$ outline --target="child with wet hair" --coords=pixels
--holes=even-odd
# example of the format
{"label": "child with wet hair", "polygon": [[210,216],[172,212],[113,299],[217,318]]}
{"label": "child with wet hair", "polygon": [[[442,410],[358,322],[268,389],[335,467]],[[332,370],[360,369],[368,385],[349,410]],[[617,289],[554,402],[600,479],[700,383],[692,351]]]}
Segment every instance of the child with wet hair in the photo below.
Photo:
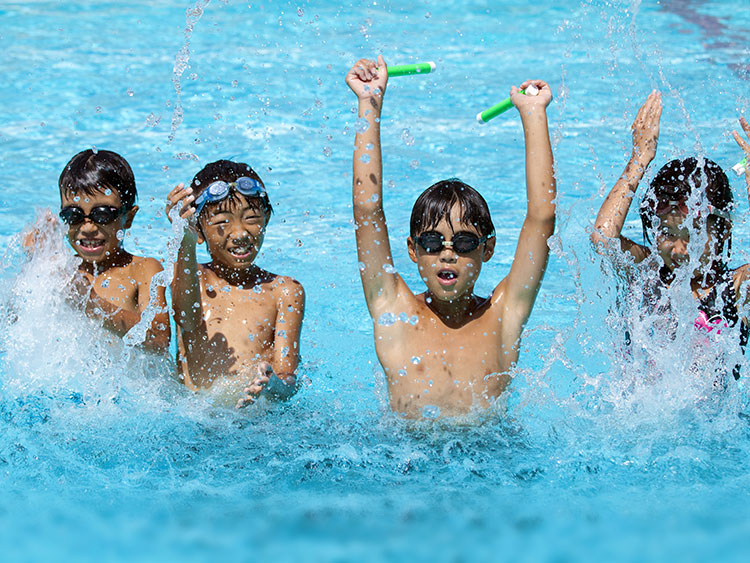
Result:
{"label": "child with wet hair", "polygon": [[[741,312],[747,301],[747,292],[741,290],[747,281],[750,270],[747,264],[734,269],[728,267],[727,260],[731,251],[733,196],[727,177],[719,165],[709,159],[692,157],[670,161],[657,172],[642,200],[639,211],[643,227],[644,244],[639,244],[621,235],[626,217],[637,188],[656,153],[662,107],[660,92],[653,91],[640,109],[632,125],[633,151],[625,170],[612,189],[599,211],[591,238],[599,252],[616,257],[618,252],[624,252],[631,257],[630,263],[655,272],[658,287],[647,288],[643,305],[667,315],[673,314],[660,297],[674,281],[681,268],[692,267],[689,277],[690,288],[697,307],[694,327],[707,333],[714,331],[719,335],[722,328],[736,326],[740,321],[739,338],[743,350],[748,338],[748,324]],[[750,148],[735,131],[738,144],[750,155]],[[705,242],[695,255],[695,244],[690,245],[691,237]],[[750,134],[746,121],[742,118],[741,123],[746,133]],[[739,378],[739,366],[734,366],[733,375]],[[628,276],[633,274],[628,266]]]}
{"label": "child with wet hair", "polygon": [[[81,305],[88,316],[99,320],[104,327],[121,337],[141,321],[142,315],[150,306],[151,319],[142,346],[148,350],[165,353],[169,346],[170,332],[164,286],[153,285],[153,277],[164,268],[155,258],[134,256],[123,248],[123,234],[131,226],[138,209],[135,203],[137,195],[135,180],[131,167],[123,157],[111,151],[87,149],[74,156],[65,166],[59,178],[61,205],[59,217],[67,231],[67,239],[80,261],[76,275],[70,286],[74,296],[73,302]],[[30,249],[43,243],[45,234],[57,220],[50,214],[43,221],[47,224],[37,226],[25,237],[24,246]]]}
{"label": "child with wet hair", "polygon": [[[264,185],[257,173],[247,164],[221,160],[207,165],[194,177],[190,186],[178,185],[168,195],[167,214],[175,207],[186,222],[171,289],[177,332],[178,369],[185,385],[192,389],[221,388],[220,392],[239,408],[252,403],[262,394],[271,399],[286,400],[297,391],[296,373],[299,361],[299,341],[305,303],[304,289],[297,280],[268,272],[255,264],[273,210]],[[207,264],[197,264],[196,245],[205,242],[211,259]]]}
{"label": "child with wet hair", "polygon": [[[381,55],[376,62],[364,59],[357,62],[346,75],[346,82],[358,98],[359,118],[368,122],[367,130],[357,130],[353,160],[353,205],[360,273],[368,309],[373,321],[376,353],[386,375],[391,409],[408,418],[464,415],[490,405],[507,388],[513,367],[518,360],[521,333],[530,314],[546,268],[549,250],[547,242],[554,232],[556,188],[546,112],[552,96],[549,86],[541,80],[529,80],[511,90],[511,100],[520,112],[526,147],[527,212],[510,271],[487,298],[473,293],[483,263],[491,259],[495,246],[495,232],[486,201],[475,189],[455,178],[437,182],[420,195],[413,209],[407,246],[410,259],[416,263],[427,290],[415,295],[394,268],[383,205],[380,131],[382,106],[389,73]],[[538,96],[524,96],[519,90],[534,84],[539,90]]]}

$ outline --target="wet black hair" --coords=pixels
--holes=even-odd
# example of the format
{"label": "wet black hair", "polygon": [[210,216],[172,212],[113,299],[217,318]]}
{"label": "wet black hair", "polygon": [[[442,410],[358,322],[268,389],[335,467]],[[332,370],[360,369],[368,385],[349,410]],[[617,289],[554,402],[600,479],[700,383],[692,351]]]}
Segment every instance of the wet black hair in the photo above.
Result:
{"label": "wet black hair", "polygon": [[124,158],[118,154],[107,150],[97,150],[87,149],[75,155],[65,166],[59,178],[59,185],[60,193],[93,195],[97,193],[102,193],[109,189],[118,192],[123,208],[126,212],[134,207],[137,194],[134,175],[130,166]]}
{"label": "wet black hair", "polygon": [[[194,176],[190,186],[196,198],[214,181],[223,181],[227,183],[231,183],[242,177],[248,177],[257,180],[265,187],[265,185],[257,173],[248,164],[225,160],[220,160],[208,164]],[[270,216],[273,211],[271,203],[267,194],[250,199],[257,199],[262,209],[266,216]],[[225,201],[231,201],[235,199],[238,192],[232,190]],[[214,205],[218,205],[223,202],[216,202]],[[206,205],[213,205],[210,202]]]}
{"label": "wet black hair", "polygon": [[[701,190],[711,206],[718,210],[730,213],[734,207],[733,195],[726,175],[720,166],[710,159],[690,157],[682,160],[678,159],[670,161],[661,168],[651,182],[649,189],[644,196],[639,209],[645,241],[651,243],[649,233],[655,226],[656,211],[660,203],[672,201],[682,202],[690,197],[693,189]],[[731,220],[714,215],[709,215],[710,221],[720,235],[731,231]],[[731,249],[731,237],[729,243]]]}
{"label": "wet black hair", "polygon": [[436,183],[426,189],[417,199],[412,210],[410,224],[410,235],[413,240],[420,234],[435,227],[444,218],[449,221],[451,210],[456,204],[460,205],[461,211],[460,222],[475,226],[482,236],[487,236],[494,232],[494,227],[486,200],[475,189],[456,178],[450,178]]}

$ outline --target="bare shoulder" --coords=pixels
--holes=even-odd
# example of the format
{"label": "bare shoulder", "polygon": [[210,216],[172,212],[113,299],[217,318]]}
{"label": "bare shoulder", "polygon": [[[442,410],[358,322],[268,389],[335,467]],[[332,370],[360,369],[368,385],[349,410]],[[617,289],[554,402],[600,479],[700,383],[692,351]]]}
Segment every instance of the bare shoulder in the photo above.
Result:
{"label": "bare shoulder", "polygon": [[271,283],[274,294],[282,298],[300,299],[304,300],[305,293],[302,284],[295,279],[287,276],[275,275]]}
{"label": "bare shoulder", "polygon": [[131,264],[131,268],[133,272],[133,277],[137,277],[138,281],[145,280],[149,280],[157,273],[163,271],[163,266],[157,259],[150,257],[145,257],[133,256],[133,260]]}

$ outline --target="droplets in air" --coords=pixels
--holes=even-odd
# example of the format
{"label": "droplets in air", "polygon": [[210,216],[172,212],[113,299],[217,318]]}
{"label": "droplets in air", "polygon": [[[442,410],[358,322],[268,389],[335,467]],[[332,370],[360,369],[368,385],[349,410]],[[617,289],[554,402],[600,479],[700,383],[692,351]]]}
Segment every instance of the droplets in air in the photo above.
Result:
{"label": "droplets in air", "polygon": [[366,269],[366,265],[362,262],[359,262],[358,265],[360,271],[364,271]]}
{"label": "droplets in air", "polygon": [[116,232],[116,237],[118,241],[122,241],[124,239],[125,235],[125,231],[121,229]]}
{"label": "droplets in air", "polygon": [[413,356],[411,359],[411,363],[415,365],[417,365],[421,363],[421,357],[417,356]]}
{"label": "droplets in air", "polygon": [[304,9],[301,7],[297,7],[296,12],[299,17],[303,17],[304,15]]}
{"label": "droplets in air", "polygon": [[402,368],[403,369],[399,369],[398,372],[397,372],[400,377],[403,377],[407,375],[407,371],[406,370]]}
{"label": "droplets in air", "polygon": [[330,157],[332,154],[332,150],[330,147],[326,146],[327,147],[324,147],[322,152],[325,157]]}
{"label": "droplets in air", "polygon": [[391,326],[395,324],[397,320],[397,318],[395,314],[391,312],[386,312],[381,315],[378,320],[377,323],[382,326]]}
{"label": "droplets in air", "polygon": [[403,129],[401,134],[401,138],[404,144],[408,146],[413,146],[415,142],[415,140],[413,136],[408,128],[404,129]]}
{"label": "droplets in air", "polygon": [[371,158],[370,159],[370,155],[365,153],[360,157],[360,161],[366,164],[370,162]]}
{"label": "droplets in air", "polygon": [[422,417],[429,419],[436,419],[440,416],[441,412],[440,408],[435,405],[425,405],[422,410]]}
{"label": "droplets in air", "polygon": [[254,287],[253,285],[252,291],[257,294],[258,294],[262,293],[262,289],[260,285],[255,285]]}
{"label": "droplets in air", "polygon": [[384,263],[382,268],[385,272],[389,274],[393,274],[397,273],[397,271],[395,267],[391,264],[387,263]]}
{"label": "droplets in air", "polygon": [[412,169],[417,169],[420,165],[420,164],[419,160],[415,159],[414,159],[409,164]]}
{"label": "droplets in air", "polygon": [[355,125],[355,131],[359,134],[366,132],[369,128],[369,121],[365,117],[361,117],[356,120]]}

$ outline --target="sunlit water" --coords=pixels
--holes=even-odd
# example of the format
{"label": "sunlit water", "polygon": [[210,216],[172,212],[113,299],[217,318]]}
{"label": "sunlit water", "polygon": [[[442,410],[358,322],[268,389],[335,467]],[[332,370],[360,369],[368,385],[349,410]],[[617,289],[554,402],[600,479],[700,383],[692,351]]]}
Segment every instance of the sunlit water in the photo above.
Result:
{"label": "sunlit water", "polygon": [[[736,2],[564,3],[547,6],[507,2],[332,3],[214,2],[3,2],[0,6],[0,143],[2,270],[0,356],[0,542],[6,558],[201,559],[210,554],[236,559],[266,556],[327,560],[409,557],[419,560],[634,558],[741,559],[750,529],[748,390],[732,381],[717,391],[705,346],[693,345],[692,304],[678,283],[673,298],[680,323],[674,342],[617,298],[617,277],[591,252],[587,229],[630,154],[629,124],[650,89],[662,89],[665,105],[656,168],[670,158],[702,151],[728,170],[740,154],[729,135],[739,111],[748,111],[749,12]],[[123,153],[135,170],[141,210],[124,244],[133,252],[167,259],[171,231],[162,211],[165,192],[217,157],[244,160],[260,171],[276,207],[259,264],[302,281],[309,299],[302,340],[304,385],[289,405],[258,405],[239,414],[215,405],[214,397],[189,393],[173,381],[172,367],[117,341],[76,312],[63,288],[75,264],[60,239],[28,263],[17,236],[42,208],[58,208],[57,177],[70,156],[91,145]],[[478,188],[490,202],[499,236],[495,258],[483,268],[477,291],[487,294],[508,269],[525,207],[522,130],[513,112],[480,127],[472,117],[527,77],[544,77],[556,93],[549,111],[560,197],[558,231],[547,276],[527,329],[520,364],[501,408],[470,421],[405,423],[390,415],[357,273],[349,200],[355,100],[342,79],[355,59],[380,53],[391,63],[436,61],[436,74],[390,81],[384,113],[385,197],[397,267],[415,290],[421,283],[405,252],[408,218],[415,197],[436,179],[455,175]],[[732,264],[749,262],[745,188],[731,176],[739,204]],[[727,362],[737,360],[733,338],[716,344]],[[622,351],[625,328],[633,330],[632,357]],[[626,233],[640,241],[639,223],[631,219]]]}

